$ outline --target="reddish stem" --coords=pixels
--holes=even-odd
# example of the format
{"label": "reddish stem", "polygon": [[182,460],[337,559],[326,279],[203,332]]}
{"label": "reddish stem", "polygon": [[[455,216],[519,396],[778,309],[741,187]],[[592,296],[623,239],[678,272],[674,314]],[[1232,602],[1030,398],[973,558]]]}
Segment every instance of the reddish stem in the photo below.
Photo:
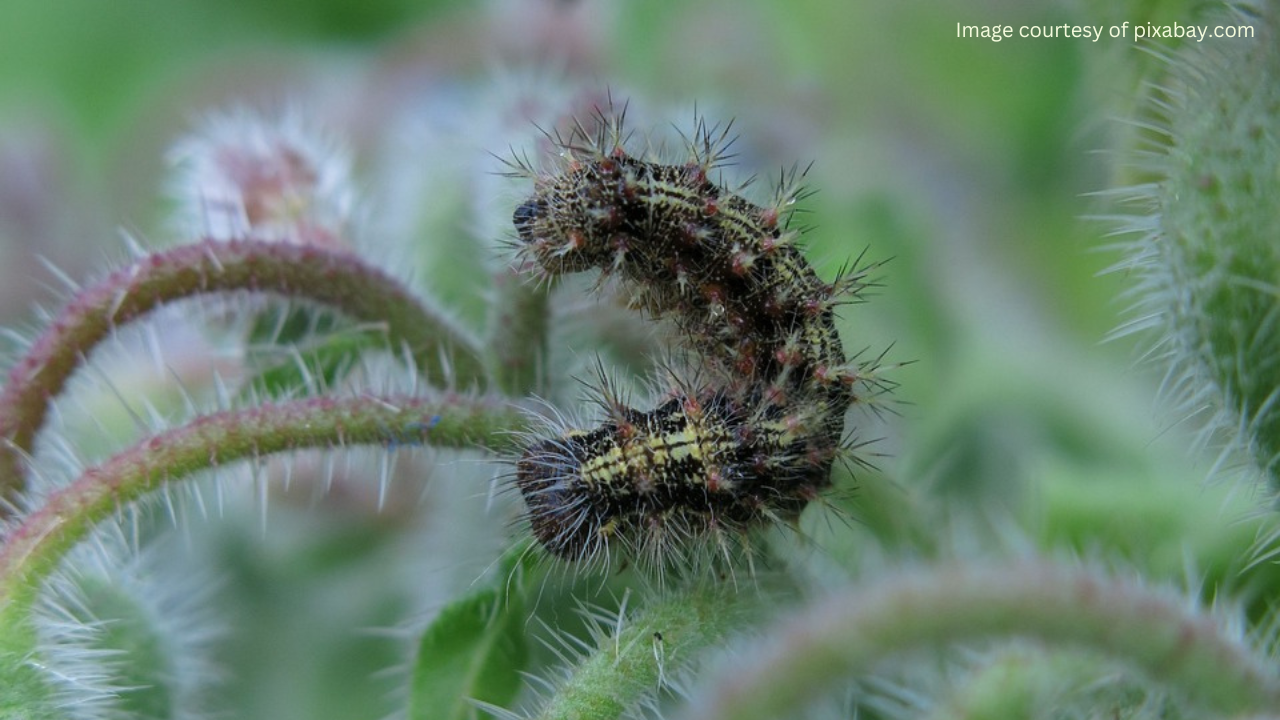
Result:
{"label": "reddish stem", "polygon": [[10,496],[25,485],[24,458],[31,452],[36,434],[42,426],[51,402],[92,349],[116,328],[170,302],[209,293],[247,291],[272,293],[329,305],[356,320],[385,323],[392,346],[406,347],[425,376],[438,380],[451,380],[464,386],[485,384],[485,375],[476,342],[441,313],[427,307],[399,282],[351,253],[316,247],[254,241],[204,241],[154,253],[78,292],[11,370],[0,398],[0,495]]}

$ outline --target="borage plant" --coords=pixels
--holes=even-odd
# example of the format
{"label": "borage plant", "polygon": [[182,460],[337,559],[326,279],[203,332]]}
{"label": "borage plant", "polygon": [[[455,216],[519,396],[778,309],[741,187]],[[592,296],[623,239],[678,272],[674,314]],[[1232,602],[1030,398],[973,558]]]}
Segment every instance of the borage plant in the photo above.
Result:
{"label": "borage plant", "polygon": [[[0,479],[9,502],[0,567],[0,718],[175,717],[196,713],[209,665],[198,660],[209,638],[184,636],[172,615],[186,587],[155,595],[82,570],[97,561],[118,575],[145,575],[148,505],[208,504],[201,493],[174,493],[210,471],[315,449],[341,455],[367,444],[390,454],[421,445],[506,459],[504,486],[523,501],[528,538],[513,540],[485,575],[444,604],[417,638],[404,709],[412,718],[525,717],[604,719],[652,712],[690,718],[789,717],[845,677],[864,677],[904,651],[990,637],[1028,636],[1105,652],[1143,672],[1123,706],[1140,715],[1151,707],[1151,680],[1169,685],[1177,702],[1222,713],[1262,710],[1280,701],[1274,670],[1214,620],[1138,583],[1048,561],[972,564],[892,573],[875,586],[838,592],[767,626],[765,637],[751,644],[726,643],[795,595],[786,545],[801,513],[842,486],[865,455],[850,407],[870,407],[888,389],[878,353],[850,357],[835,329],[838,305],[861,297],[876,265],[857,265],[828,282],[806,262],[793,222],[803,172],[784,172],[771,198],[757,205],[718,180],[732,136],[700,121],[674,164],[623,131],[620,113],[607,106],[544,136],[552,162],[511,161],[507,168],[527,185],[512,206],[511,265],[494,279],[484,333],[477,333],[343,243],[343,204],[312,147],[288,133],[262,129],[188,150],[220,182],[196,191],[196,213],[213,238],[137,255],[131,263],[74,292],[12,366],[0,403]],[[213,381],[215,410],[160,429],[140,418],[146,437],[98,462],[61,442],[40,443],[57,398],[97,346],[129,324],[193,297],[254,295],[206,318],[248,342],[236,383]],[[551,360],[558,297],[583,291],[564,275],[597,270],[591,291],[665,324],[671,340],[650,399],[632,408],[625,378],[587,380],[602,417],[580,422],[554,404],[573,383]],[[1059,685],[1081,686],[1098,671],[1017,646],[988,666],[1027,669],[1001,676],[1031,687],[1047,669]],[[549,662],[528,641],[541,630],[529,621],[561,586],[578,602],[579,616],[549,628]],[[733,662],[717,662],[716,648],[738,649]]]}

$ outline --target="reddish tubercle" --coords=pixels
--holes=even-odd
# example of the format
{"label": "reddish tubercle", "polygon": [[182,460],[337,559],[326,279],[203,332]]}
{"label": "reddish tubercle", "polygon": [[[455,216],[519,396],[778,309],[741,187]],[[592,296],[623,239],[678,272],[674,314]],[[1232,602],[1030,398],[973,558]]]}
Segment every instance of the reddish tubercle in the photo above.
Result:
{"label": "reddish tubercle", "polygon": [[723,480],[723,476],[719,468],[712,467],[706,474],[706,488],[708,492],[715,493],[720,491]]}

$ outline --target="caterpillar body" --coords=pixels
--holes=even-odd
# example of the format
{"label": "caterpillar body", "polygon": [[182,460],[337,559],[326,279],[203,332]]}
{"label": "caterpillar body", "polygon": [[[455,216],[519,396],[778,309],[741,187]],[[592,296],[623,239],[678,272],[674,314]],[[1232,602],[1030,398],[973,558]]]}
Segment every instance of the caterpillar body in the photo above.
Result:
{"label": "caterpillar body", "polygon": [[800,232],[789,227],[794,202],[804,193],[795,182],[802,173],[784,174],[771,205],[758,206],[709,178],[732,141],[725,132],[699,123],[687,164],[662,164],[633,156],[623,146],[622,117],[598,113],[593,132],[578,124],[568,139],[557,139],[561,160],[551,173],[535,174],[535,192],[513,212],[518,251],[546,276],[597,269],[631,293],[633,304],[655,317],[670,318],[700,365],[701,384],[678,384],[656,408],[646,411],[630,408],[609,391],[603,392],[606,421],[595,429],[573,429],[529,443],[516,465],[515,482],[525,500],[534,536],[552,554],[572,561],[591,558],[618,544],[632,554],[661,562],[675,544],[707,535],[723,540],[762,522],[794,517],[830,483],[831,464],[844,448],[844,417],[849,407],[883,389],[869,365],[849,362],[835,327],[835,308],[868,286],[867,267],[829,283],[820,278],[795,244]]}

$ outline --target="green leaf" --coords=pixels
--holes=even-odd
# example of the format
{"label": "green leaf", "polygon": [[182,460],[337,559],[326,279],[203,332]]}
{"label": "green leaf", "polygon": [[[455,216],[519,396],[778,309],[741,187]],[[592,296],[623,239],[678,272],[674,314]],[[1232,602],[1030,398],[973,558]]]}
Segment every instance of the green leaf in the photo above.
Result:
{"label": "green leaf", "polygon": [[359,356],[369,349],[386,347],[385,328],[368,326],[340,327],[331,314],[317,312],[311,308],[271,308],[257,316],[248,337],[251,360],[268,365],[245,386],[256,397],[282,398],[294,396],[300,391],[320,392],[340,382],[354,366]]}
{"label": "green leaf", "polygon": [[346,376],[362,352],[385,341],[379,334],[357,331],[351,331],[329,337],[316,346],[308,349],[299,349],[300,356],[273,365],[257,374],[247,386],[260,397],[280,398],[294,396],[299,390],[310,389],[318,392],[332,387]]}
{"label": "green leaf", "polygon": [[478,711],[472,700],[504,707],[509,705],[521,687],[521,673],[528,663],[528,645],[523,630],[526,619],[518,577],[511,574],[522,561],[519,556],[509,552],[492,582],[445,607],[423,634],[415,662],[408,709],[410,720],[461,720],[478,717]]}
{"label": "green leaf", "polygon": [[285,345],[303,342],[310,338],[334,331],[341,323],[334,314],[310,306],[272,305],[255,315],[247,338],[251,346],[266,345]]}

